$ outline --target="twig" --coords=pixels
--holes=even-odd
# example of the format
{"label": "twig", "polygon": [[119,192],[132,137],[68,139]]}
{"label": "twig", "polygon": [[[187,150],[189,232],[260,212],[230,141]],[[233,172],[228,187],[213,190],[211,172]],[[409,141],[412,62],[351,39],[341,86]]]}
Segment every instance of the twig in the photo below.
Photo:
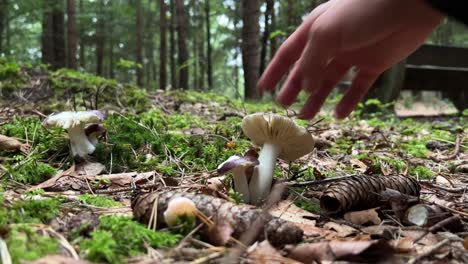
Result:
{"label": "twig", "polygon": [[438,206],[453,213],[457,214],[463,217],[468,219],[468,213],[462,212],[449,207],[445,206],[441,204],[437,203],[434,202],[433,204]]}
{"label": "twig", "polygon": [[430,157],[433,161],[438,162],[445,161],[449,160],[454,159],[458,156],[460,152],[461,138],[462,138],[460,134],[457,134],[455,143],[455,147],[454,151],[451,155],[447,156],[440,156],[442,157],[432,156]]}
{"label": "twig", "polygon": [[430,247],[422,253],[419,255],[410,259],[408,262],[408,264],[414,264],[418,262],[424,258],[429,256],[433,254],[441,248],[450,243],[451,241],[452,240],[448,238],[446,239],[445,239],[431,247]]}
{"label": "twig", "polygon": [[221,252],[215,252],[206,256],[203,257],[195,260],[189,263],[194,264],[200,264],[205,263],[222,256],[224,253],[224,251],[219,251]]}
{"label": "twig", "polygon": [[428,185],[431,187],[437,188],[447,192],[454,193],[461,193],[465,192],[468,188],[467,187],[451,188],[446,187],[431,183],[432,182],[424,181],[419,181],[420,183]]}
{"label": "twig", "polygon": [[459,217],[457,216],[453,216],[439,222],[432,226],[428,229],[425,232],[415,239],[413,243],[416,243],[426,236],[428,234],[445,226],[457,220],[459,220]]}
{"label": "twig", "polygon": [[109,194],[123,192],[133,191],[136,189],[144,189],[153,187],[157,187],[160,183],[159,182],[157,183],[151,183],[143,184],[135,187],[129,186],[131,187],[125,187],[108,189],[104,190],[95,190],[96,194]]}
{"label": "twig", "polygon": [[286,183],[288,187],[298,187],[311,186],[325,184],[329,183],[334,182],[340,181],[351,177],[355,175],[350,175],[348,176],[344,176],[340,177],[330,178],[322,180],[309,181],[301,182],[290,182]]}

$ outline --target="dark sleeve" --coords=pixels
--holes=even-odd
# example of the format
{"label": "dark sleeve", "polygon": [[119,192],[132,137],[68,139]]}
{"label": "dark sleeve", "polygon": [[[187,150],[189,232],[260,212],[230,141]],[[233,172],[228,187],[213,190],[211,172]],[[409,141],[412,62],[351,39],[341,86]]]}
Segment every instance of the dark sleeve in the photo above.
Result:
{"label": "dark sleeve", "polygon": [[466,0],[426,0],[432,7],[436,9],[450,17],[455,19],[465,24],[466,25],[468,25],[468,13],[466,7],[468,3]]}

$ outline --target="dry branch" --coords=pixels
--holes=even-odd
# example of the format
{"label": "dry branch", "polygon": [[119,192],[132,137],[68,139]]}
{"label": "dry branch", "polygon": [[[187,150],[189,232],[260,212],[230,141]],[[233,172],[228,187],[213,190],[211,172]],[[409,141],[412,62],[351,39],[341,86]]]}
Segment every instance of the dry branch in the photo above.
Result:
{"label": "dry branch", "polygon": [[[147,225],[152,217],[152,209],[157,206],[157,227],[162,228],[166,226],[163,215],[165,210],[167,209],[168,203],[172,198],[181,197],[187,198],[194,202],[198,210],[212,220],[218,228],[227,229],[232,229],[231,236],[237,239],[259,218],[265,219],[265,225],[261,226],[261,230],[255,240],[262,240],[266,237],[272,245],[279,246],[298,243],[302,240],[303,232],[300,228],[282,219],[266,214],[260,209],[254,209],[253,207],[245,205],[238,205],[219,198],[201,194],[174,192],[157,193],[153,192],[138,195],[132,202],[132,207],[135,219]],[[202,229],[202,236],[207,240],[213,243],[213,230],[208,230],[206,226]]]}

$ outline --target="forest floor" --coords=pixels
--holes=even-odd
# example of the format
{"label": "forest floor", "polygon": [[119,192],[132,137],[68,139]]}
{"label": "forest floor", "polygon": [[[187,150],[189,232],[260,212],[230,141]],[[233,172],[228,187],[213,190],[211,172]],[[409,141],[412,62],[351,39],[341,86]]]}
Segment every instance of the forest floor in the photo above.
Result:
{"label": "forest floor", "polygon": [[[295,120],[310,131],[316,142],[313,152],[291,163],[279,160],[275,170],[275,186],[266,204],[259,209],[240,203],[239,195],[233,191],[231,175],[218,175],[216,167],[232,155],[241,155],[255,147],[243,134],[240,125],[244,116],[259,112],[275,112],[295,119],[294,114],[270,103],[244,103],[217,95],[192,92],[151,92],[145,95],[151,100],[145,101],[140,94],[132,91],[125,102],[117,99],[99,106],[108,115],[104,123],[107,130],[90,161],[76,161],[70,157],[67,132],[62,129],[47,129],[41,124],[46,116],[71,104],[80,109],[93,106],[84,93],[44,100],[22,90],[18,97],[28,95],[29,100],[4,101],[0,109],[0,133],[10,145],[0,142],[0,258],[5,263],[162,263],[317,263],[334,261],[379,263],[468,263],[468,173],[467,116],[461,115],[427,121],[398,117],[385,111],[365,115],[362,105],[345,121],[336,121],[326,109],[315,121]],[[172,196],[185,196],[193,200],[200,212],[195,219],[186,219],[173,227],[164,227],[163,212]],[[336,214],[330,214],[324,206],[323,195],[332,192],[331,185],[345,192],[339,200],[342,210]],[[38,90],[60,85],[55,77],[65,74],[69,80],[71,73],[57,73],[51,77],[37,76],[22,84]],[[377,182],[403,174],[403,186],[396,187],[400,192],[392,193],[387,189],[374,189],[381,193],[371,193]],[[416,179],[407,183],[416,189],[404,196],[401,190],[410,188],[404,183],[407,176]],[[339,98],[335,98],[329,101],[328,110]],[[369,102],[378,108],[384,108],[379,102]],[[360,189],[352,182],[356,180],[363,183]],[[300,235],[291,238],[290,229]]]}

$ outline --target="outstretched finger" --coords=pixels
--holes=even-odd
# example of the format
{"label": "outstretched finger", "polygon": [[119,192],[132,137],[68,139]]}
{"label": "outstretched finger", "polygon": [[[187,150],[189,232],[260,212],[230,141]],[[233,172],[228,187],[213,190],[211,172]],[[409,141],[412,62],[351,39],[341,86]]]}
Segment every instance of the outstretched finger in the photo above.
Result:
{"label": "outstretched finger", "polygon": [[318,113],[325,102],[331,91],[335,88],[337,84],[349,70],[350,67],[334,61],[328,65],[325,74],[324,80],[322,86],[315,93],[310,96],[302,109],[299,116],[303,119],[312,119]]}
{"label": "outstretched finger", "polygon": [[299,58],[307,42],[309,29],[314,22],[329,6],[329,2],[327,2],[314,9],[306,19],[299,27],[279,48],[271,62],[262,75],[258,83],[258,89],[265,91],[273,91],[275,87],[286,73]]}
{"label": "outstretched finger", "polygon": [[336,107],[335,113],[337,118],[342,119],[348,116],[367,93],[368,91],[375,82],[380,74],[375,72],[369,73],[363,72],[359,72],[352,82],[351,87],[347,91],[342,99]]}
{"label": "outstretched finger", "polygon": [[299,64],[296,64],[291,71],[280,92],[277,98],[277,102],[282,105],[287,107],[293,104],[300,92],[302,88],[301,85],[302,81],[301,72],[299,68]]}

